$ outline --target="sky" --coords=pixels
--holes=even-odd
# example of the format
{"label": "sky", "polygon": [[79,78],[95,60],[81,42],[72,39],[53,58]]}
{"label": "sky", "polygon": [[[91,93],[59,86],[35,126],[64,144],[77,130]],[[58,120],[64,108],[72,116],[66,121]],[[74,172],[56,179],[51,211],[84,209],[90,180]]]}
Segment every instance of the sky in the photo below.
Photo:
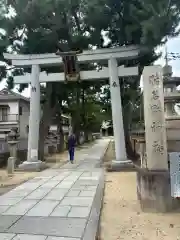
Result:
{"label": "sky", "polygon": [[[179,53],[180,53],[180,36],[177,37],[172,39],[169,39],[167,45],[168,52]],[[173,76],[179,76],[180,78],[180,59],[175,60],[169,61],[169,64],[172,65],[173,71]],[[165,54],[165,46],[158,48],[158,51],[162,51],[163,53],[163,57],[158,60],[157,60],[155,64],[159,64],[163,66],[164,66],[165,62],[164,58]]]}
{"label": "sky", "polygon": [[[167,45],[168,52],[179,53],[180,53],[180,36],[172,39],[170,39],[168,40]],[[173,71],[173,76],[179,76],[180,78],[180,59],[176,59],[178,60],[173,60],[168,63],[171,65],[172,65]],[[165,62],[164,55],[165,57],[165,46],[161,47],[156,50],[159,51],[163,52],[163,56],[154,63],[156,64],[164,66]],[[26,88],[22,93],[25,97],[30,97],[30,88]],[[10,8],[7,17],[12,17],[16,14],[12,8]],[[102,32],[102,36],[104,37],[105,43],[106,45],[109,41],[109,40],[106,36],[106,31]],[[4,88],[6,85],[6,80],[0,82],[0,90]],[[14,91],[17,92],[17,86],[15,86]]]}

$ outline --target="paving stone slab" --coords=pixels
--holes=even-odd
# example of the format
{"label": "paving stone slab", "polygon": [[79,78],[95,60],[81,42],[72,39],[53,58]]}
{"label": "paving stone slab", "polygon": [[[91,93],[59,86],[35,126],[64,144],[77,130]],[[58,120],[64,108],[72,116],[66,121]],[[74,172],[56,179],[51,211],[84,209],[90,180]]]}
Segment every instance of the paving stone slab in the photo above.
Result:
{"label": "paving stone slab", "polygon": [[55,170],[46,170],[42,172],[41,171],[40,177],[51,177],[52,178],[58,175],[59,172]]}
{"label": "paving stone slab", "polygon": [[44,198],[52,189],[50,188],[39,188],[35,191],[34,191],[25,198],[26,199],[39,200]]}
{"label": "paving stone slab", "polygon": [[19,219],[20,219],[20,216],[6,216],[0,215],[0,232],[4,233],[2,232],[4,232],[9,228]]}
{"label": "paving stone slab", "polygon": [[74,170],[73,173],[72,171],[70,175],[73,176],[81,176],[83,172],[84,171],[80,171]]}
{"label": "paving stone slab", "polygon": [[46,195],[44,199],[49,200],[55,200],[59,201],[63,199],[66,194],[69,190],[70,189],[62,189],[56,188],[54,189]]}
{"label": "paving stone slab", "polygon": [[52,178],[51,180],[54,181],[59,181],[60,182],[65,179],[66,176],[65,176],[61,174],[59,175],[58,175]]}
{"label": "paving stone slab", "polygon": [[15,240],[46,240],[47,238],[47,236],[39,235],[31,235],[23,234],[19,234],[17,235],[12,239]]}
{"label": "paving stone slab", "polygon": [[57,217],[66,217],[71,209],[71,206],[62,206],[58,205],[53,211],[50,216]]}
{"label": "paving stone slab", "polygon": [[42,178],[38,176],[39,177],[36,177],[32,179],[28,180],[28,183],[37,183],[42,182],[42,183],[49,180],[49,178]]}
{"label": "paving stone slab", "polygon": [[92,176],[92,172],[86,172],[86,171],[80,176],[83,177],[91,177]]}
{"label": "paving stone slab", "polygon": [[76,184],[78,184],[82,186],[97,186],[99,181],[97,180],[80,180],[76,181]]}
{"label": "paving stone slab", "polygon": [[21,186],[16,187],[16,190],[34,190],[38,188],[42,183],[37,182],[39,183],[32,183],[26,182],[26,183],[19,185]]}
{"label": "paving stone slab", "polygon": [[0,214],[6,211],[7,211],[7,209],[11,206],[0,206]]}
{"label": "paving stone slab", "polygon": [[79,196],[80,192],[80,190],[70,190],[67,195],[69,197],[75,197]]}
{"label": "paving stone slab", "polygon": [[87,218],[89,215],[91,208],[89,207],[72,207],[69,213],[68,212],[68,217],[77,218]]}
{"label": "paving stone slab", "polygon": [[49,237],[45,240],[82,240],[79,238],[73,238],[59,237]]}
{"label": "paving stone slab", "polygon": [[24,216],[17,222],[11,227],[8,230],[9,233],[26,234],[44,235],[49,236],[64,237],[68,237],[81,238],[84,232],[84,231],[86,224],[86,219],[67,218],[49,217],[30,217]]}
{"label": "paving stone slab", "polygon": [[64,179],[67,181],[71,181],[76,180],[82,175],[80,174],[71,174]]}
{"label": "paving stone slab", "polygon": [[96,192],[97,191],[92,190],[94,191],[81,191],[79,195],[79,197],[94,197],[94,196]]}
{"label": "paving stone slab", "polygon": [[4,215],[20,215],[22,216],[26,214],[26,212],[28,212],[33,206],[37,204],[38,201],[36,200],[23,200],[21,201],[15,205],[10,207],[8,210],[1,214]]}
{"label": "paving stone slab", "polygon": [[67,175],[65,179],[71,178],[74,177],[80,177],[82,174],[82,172],[72,171],[68,176]]}
{"label": "paving stone slab", "polygon": [[86,181],[84,180],[91,181],[93,180],[98,181],[99,180],[99,176],[96,176],[92,177],[94,176],[90,176],[88,177],[80,177],[79,180]]}
{"label": "paving stone slab", "polygon": [[59,179],[58,181],[53,180],[55,181],[52,180],[47,181],[49,182],[44,183],[41,187],[42,188],[53,188],[59,184],[60,183]]}
{"label": "paving stone slab", "polygon": [[62,181],[66,182],[70,182],[75,183],[79,177],[80,176],[70,176],[66,178]]}
{"label": "paving stone slab", "polygon": [[0,199],[0,206],[12,206],[16,204],[22,200],[22,197],[14,198],[8,198],[4,196],[1,196]]}
{"label": "paving stone slab", "polygon": [[91,206],[92,202],[93,202],[93,198],[91,197],[65,197],[60,204],[61,205],[63,205],[68,206],[66,205],[75,206]]}
{"label": "paving stone slab", "polygon": [[31,190],[20,190],[14,189],[16,190],[13,190],[3,195],[3,197],[12,198],[22,197],[23,199],[25,197],[33,191]]}
{"label": "paving stone slab", "polygon": [[15,234],[4,233],[0,233],[0,240],[12,240],[15,235]]}
{"label": "paving stone slab", "polygon": [[96,190],[98,186],[87,186],[83,189],[86,191],[96,191]]}
{"label": "paving stone slab", "polygon": [[49,180],[53,178],[55,176],[43,176],[39,175],[41,176],[37,176],[31,180],[35,180],[33,179],[37,180],[36,179],[44,181],[44,182]]}
{"label": "paving stone slab", "polygon": [[60,173],[51,179],[55,180],[59,180],[64,179],[70,175],[72,173],[70,172],[65,172],[67,173],[60,172]]}
{"label": "paving stone slab", "polygon": [[67,189],[71,188],[74,184],[74,182],[70,181],[62,181],[62,182],[58,184],[55,188],[69,188]]}
{"label": "paving stone slab", "polygon": [[34,216],[41,217],[49,216],[57,205],[60,203],[57,201],[41,200],[43,201],[41,201],[32,208],[31,209],[31,210],[26,213],[26,216],[29,216],[36,217]]}
{"label": "paving stone slab", "polygon": [[82,186],[78,184],[75,183],[72,187],[71,190],[77,190],[81,191],[86,189],[86,186]]}

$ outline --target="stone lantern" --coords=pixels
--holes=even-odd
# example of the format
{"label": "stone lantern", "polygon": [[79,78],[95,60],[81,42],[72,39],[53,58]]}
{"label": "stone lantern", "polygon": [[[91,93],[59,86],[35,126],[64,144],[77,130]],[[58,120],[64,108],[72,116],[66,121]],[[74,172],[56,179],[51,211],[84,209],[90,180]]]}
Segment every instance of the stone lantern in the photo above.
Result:
{"label": "stone lantern", "polygon": [[180,117],[175,110],[175,105],[180,102],[180,93],[177,89],[177,86],[180,85],[180,77],[172,77],[172,68],[166,61],[166,65],[163,68],[163,75],[164,91],[164,95],[165,115],[167,134],[167,142],[168,152],[179,152],[180,148]]}

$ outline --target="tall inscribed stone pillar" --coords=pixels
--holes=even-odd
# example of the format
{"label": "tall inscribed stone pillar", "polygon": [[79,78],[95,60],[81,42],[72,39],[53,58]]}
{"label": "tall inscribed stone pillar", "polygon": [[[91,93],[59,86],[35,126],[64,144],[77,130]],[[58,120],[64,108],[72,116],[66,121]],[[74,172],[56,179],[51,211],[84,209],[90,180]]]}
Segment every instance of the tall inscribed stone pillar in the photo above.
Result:
{"label": "tall inscribed stone pillar", "polygon": [[149,66],[144,68],[143,75],[143,82],[144,104],[145,133],[146,151],[146,167],[142,166],[139,169],[137,166],[137,190],[138,198],[140,202],[142,210],[145,211],[167,212],[173,208],[173,202],[171,196],[170,180],[169,173],[168,164],[167,145],[166,128],[165,124],[164,105],[163,83],[162,72],[162,68],[159,66]]}
{"label": "tall inscribed stone pillar", "polygon": [[144,102],[144,108],[145,130],[146,143],[147,165],[148,170],[168,170],[167,149],[167,145],[166,128],[165,124],[164,105],[163,83],[162,72],[162,68],[159,66],[149,66],[144,68],[143,75],[143,80]]}

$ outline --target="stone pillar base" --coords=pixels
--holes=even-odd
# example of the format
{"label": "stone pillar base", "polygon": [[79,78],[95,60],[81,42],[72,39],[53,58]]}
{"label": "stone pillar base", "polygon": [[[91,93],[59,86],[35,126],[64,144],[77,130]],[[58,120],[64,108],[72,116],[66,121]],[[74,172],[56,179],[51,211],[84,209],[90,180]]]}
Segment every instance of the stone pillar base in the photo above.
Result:
{"label": "stone pillar base", "polygon": [[124,170],[130,171],[134,169],[134,166],[131,160],[123,160],[117,161],[119,160],[113,160],[107,167],[107,171],[112,171],[110,172],[114,171],[118,172],[119,171],[126,171]]}
{"label": "stone pillar base", "polygon": [[178,200],[171,197],[170,176],[169,171],[156,171],[152,171],[138,167],[136,165],[137,175],[137,196],[141,206],[142,211],[147,212],[158,212],[162,213],[169,212],[180,207],[180,203]]}
{"label": "stone pillar base", "polygon": [[43,170],[47,168],[46,164],[44,162],[40,161],[33,162],[27,161],[26,161],[21,164],[19,166],[18,170],[23,171],[33,171],[38,172]]}

